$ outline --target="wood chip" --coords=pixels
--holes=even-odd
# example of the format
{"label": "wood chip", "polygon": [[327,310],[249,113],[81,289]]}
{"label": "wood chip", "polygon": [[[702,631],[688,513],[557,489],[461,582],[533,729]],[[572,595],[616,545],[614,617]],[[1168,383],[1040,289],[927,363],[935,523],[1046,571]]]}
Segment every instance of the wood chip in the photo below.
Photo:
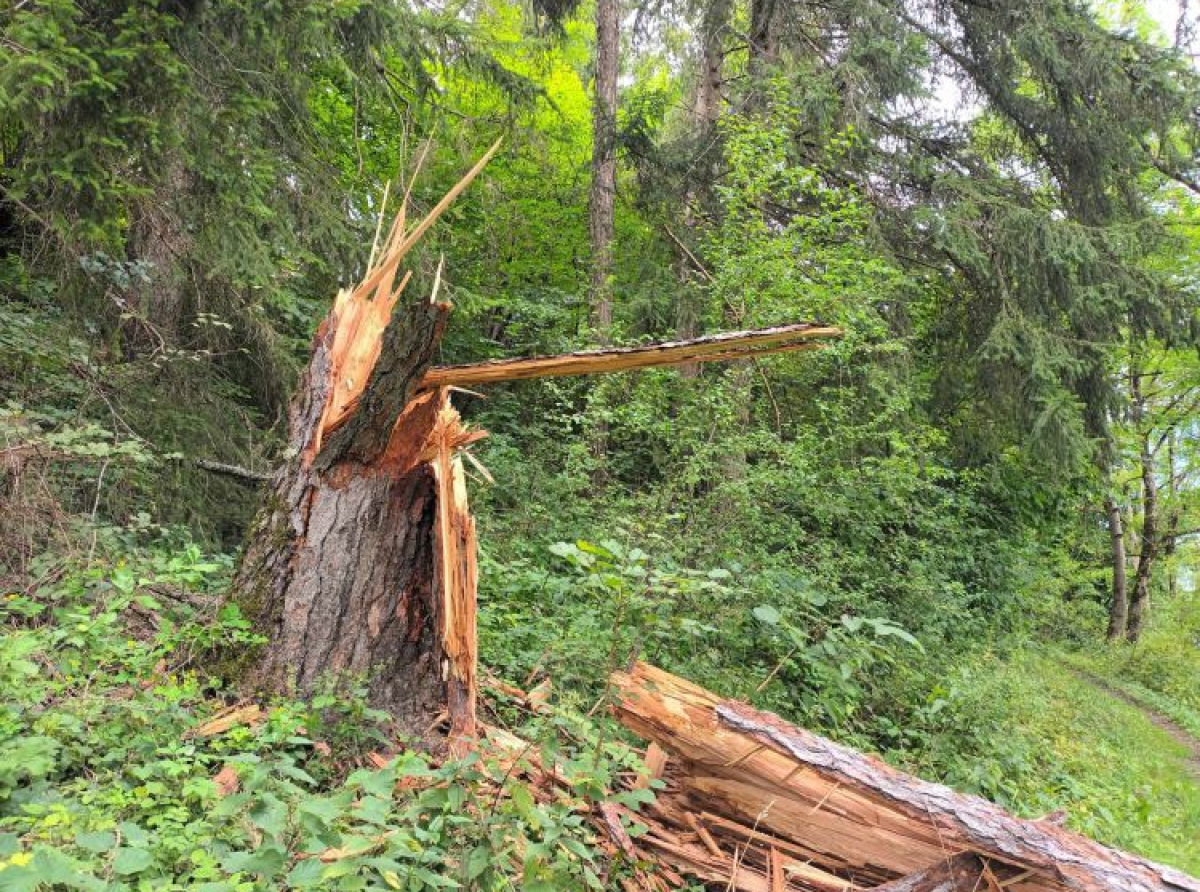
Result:
{"label": "wood chip", "polygon": [[190,733],[195,736],[206,737],[218,735],[238,726],[245,725],[253,726],[262,721],[263,714],[261,708],[255,704],[250,704],[231,707],[221,711],[205,722],[193,729]]}
{"label": "wood chip", "polygon": [[219,796],[224,797],[237,792],[239,788],[239,778],[235,769],[230,765],[225,765],[212,779],[217,786]]}

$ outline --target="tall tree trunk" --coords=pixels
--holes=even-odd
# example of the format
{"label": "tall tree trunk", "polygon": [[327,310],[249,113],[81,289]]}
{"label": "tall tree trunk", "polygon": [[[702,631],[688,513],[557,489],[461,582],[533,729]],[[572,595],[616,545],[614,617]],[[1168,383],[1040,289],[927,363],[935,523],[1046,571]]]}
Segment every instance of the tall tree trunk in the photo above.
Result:
{"label": "tall tree trunk", "polygon": [[1134,589],[1129,611],[1129,618],[1126,633],[1129,642],[1136,642],[1141,636],[1149,613],[1152,576],[1155,561],[1160,545],[1158,526],[1158,489],[1155,471],[1154,451],[1151,445],[1151,431],[1144,429],[1146,399],[1142,391],[1140,371],[1131,375],[1131,391],[1133,398],[1133,419],[1139,433],[1139,461],[1141,476],[1142,516],[1141,539],[1136,568]]}
{"label": "tall tree trunk", "polygon": [[1112,586],[1107,637],[1110,641],[1121,640],[1125,638],[1128,620],[1129,607],[1127,583],[1127,561],[1124,530],[1121,509],[1114,498],[1110,496],[1105,499],[1105,507],[1108,520],[1111,545]]}
{"label": "tall tree trunk", "polygon": [[1180,515],[1178,500],[1178,480],[1176,472],[1176,443],[1177,431],[1171,428],[1167,440],[1167,480],[1168,494],[1167,527],[1165,534],[1163,548],[1163,555],[1167,578],[1167,597],[1174,600],[1178,587],[1178,569],[1175,562]]}
{"label": "tall tree trunk", "polygon": [[179,210],[190,199],[193,177],[176,152],[167,160],[160,182],[152,193],[136,202],[133,208],[127,249],[130,259],[144,265],[144,280],[138,288],[137,305],[126,307],[128,315],[122,323],[124,348],[138,354],[161,349],[165,345],[178,346],[178,335],[183,322],[187,278],[186,259],[194,241],[190,229]]}
{"label": "tall tree trunk", "polygon": [[[748,111],[760,110],[765,104],[765,92],[761,90],[759,81],[776,54],[776,41],[773,27],[775,15],[776,0],[750,0],[750,17],[747,41],[749,49],[748,70],[751,82],[746,104]],[[729,376],[734,419],[734,431],[729,446],[721,457],[721,469],[726,479],[734,481],[742,480],[746,476],[747,456],[739,434],[750,429],[752,415],[753,387],[753,367],[750,361],[740,361],[731,364]],[[739,327],[745,324],[745,314],[730,310],[726,315],[726,322]]]}
{"label": "tall tree trunk", "polygon": [[593,147],[589,201],[589,227],[591,239],[591,262],[590,295],[591,322],[601,343],[609,343],[613,319],[613,301],[612,290],[615,192],[616,188],[616,121],[619,62],[619,0],[597,0],[595,18],[596,34],[593,112]]}
{"label": "tall tree trunk", "polygon": [[750,0],[750,17],[748,37],[749,55],[749,67],[751,76],[756,78],[762,75],[768,63],[775,59],[777,52],[777,43],[774,24],[777,0]]}
{"label": "tall tree trunk", "polygon": [[[701,31],[700,63],[691,116],[696,141],[694,159],[690,169],[699,175],[689,175],[684,185],[683,206],[684,231],[694,231],[700,223],[702,209],[709,204],[720,158],[716,126],[722,112],[724,73],[724,39],[733,10],[732,0],[709,0],[704,9]],[[700,310],[693,287],[698,275],[706,279],[709,275],[688,247],[679,241],[679,276],[682,287],[676,313],[676,333],[681,340],[695,337],[699,332]],[[689,363],[679,367],[681,378],[696,378],[699,374],[699,364]]]}
{"label": "tall tree trunk", "polygon": [[326,685],[365,679],[371,704],[392,714],[401,732],[437,748],[443,739],[433,731],[447,718],[451,743],[474,732],[475,616],[474,524],[467,510],[463,471],[455,451],[482,435],[466,433],[449,403],[447,389],[420,386],[443,332],[450,305],[421,299],[391,316],[408,276],[395,285],[399,263],[417,239],[491,156],[490,152],[423,222],[407,233],[402,210],[378,262],[355,290],[342,292],[315,336],[311,358],[290,409],[289,458],[251,532],[231,593],[269,640],[248,679],[262,687],[308,696]]}
{"label": "tall tree trunk", "polygon": [[[590,303],[590,323],[600,344],[611,343],[613,319],[613,246],[615,234],[616,150],[616,122],[620,35],[619,30],[620,0],[597,0],[595,15],[596,36],[593,111],[593,146],[589,200],[589,227],[591,242]],[[598,485],[605,481],[609,430],[607,422],[601,419],[590,434],[590,447],[596,465],[592,482]]]}

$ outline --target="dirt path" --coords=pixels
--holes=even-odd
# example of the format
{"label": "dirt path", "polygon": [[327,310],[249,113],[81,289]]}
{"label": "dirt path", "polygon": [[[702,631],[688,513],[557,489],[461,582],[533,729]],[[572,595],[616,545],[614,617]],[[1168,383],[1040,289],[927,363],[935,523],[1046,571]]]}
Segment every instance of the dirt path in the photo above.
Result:
{"label": "dirt path", "polygon": [[1140,712],[1147,720],[1166,733],[1182,747],[1186,750],[1185,764],[1194,777],[1200,782],[1200,741],[1194,737],[1168,717],[1148,706],[1128,693],[1112,685],[1102,678],[1072,666],[1066,667],[1080,680],[1100,690]]}

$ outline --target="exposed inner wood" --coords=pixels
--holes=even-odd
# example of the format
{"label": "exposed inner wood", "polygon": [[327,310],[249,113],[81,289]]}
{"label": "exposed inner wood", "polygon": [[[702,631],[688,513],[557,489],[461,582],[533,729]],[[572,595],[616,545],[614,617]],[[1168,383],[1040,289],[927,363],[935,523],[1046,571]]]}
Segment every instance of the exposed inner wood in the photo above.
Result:
{"label": "exposed inner wood", "polygon": [[929,867],[873,888],[870,892],[978,892],[984,892],[989,889],[985,879],[985,861],[976,855],[968,852],[940,859]]}
{"label": "exposed inner wood", "polygon": [[441,643],[445,655],[450,743],[452,750],[462,753],[476,732],[475,702],[476,698],[477,636],[476,610],[477,578],[475,521],[469,510],[465,477],[460,450],[481,438],[483,431],[467,431],[450,402],[448,390],[443,389],[438,392],[439,411],[427,453],[437,484],[437,514],[435,544],[435,588],[441,600]]}
{"label": "exposed inner wood", "polygon": [[686,363],[725,360],[814,348],[813,341],[839,337],[842,329],[810,323],[797,323],[758,330],[732,332],[684,340],[632,347],[599,349],[524,359],[507,359],[465,365],[430,368],[421,383],[420,387],[465,386],[508,381],[616,372]]}

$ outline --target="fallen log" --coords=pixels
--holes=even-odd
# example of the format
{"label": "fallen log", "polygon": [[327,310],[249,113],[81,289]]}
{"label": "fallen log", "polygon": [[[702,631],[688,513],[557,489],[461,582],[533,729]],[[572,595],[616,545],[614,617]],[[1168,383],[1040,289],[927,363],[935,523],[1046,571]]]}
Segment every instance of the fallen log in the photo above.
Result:
{"label": "fallen log", "polygon": [[[1049,822],[1018,819],[992,803],[901,772],[878,759],[837,744],[742,703],[727,700],[664,671],[639,662],[631,671],[614,673],[615,713],[623,725],[669,753],[666,784],[649,819],[667,829],[649,832],[643,844],[676,867],[747,892],[778,892],[771,868],[773,858],[783,857],[784,889],[833,892],[829,883],[899,892],[969,889],[1024,892],[1200,892],[1200,881],[1171,868],[1110,848]],[[702,843],[681,845],[695,820],[705,825],[721,857]],[[788,860],[820,872],[811,878],[787,870]],[[979,874],[968,882],[970,858],[947,862],[960,854],[978,859]]]}

